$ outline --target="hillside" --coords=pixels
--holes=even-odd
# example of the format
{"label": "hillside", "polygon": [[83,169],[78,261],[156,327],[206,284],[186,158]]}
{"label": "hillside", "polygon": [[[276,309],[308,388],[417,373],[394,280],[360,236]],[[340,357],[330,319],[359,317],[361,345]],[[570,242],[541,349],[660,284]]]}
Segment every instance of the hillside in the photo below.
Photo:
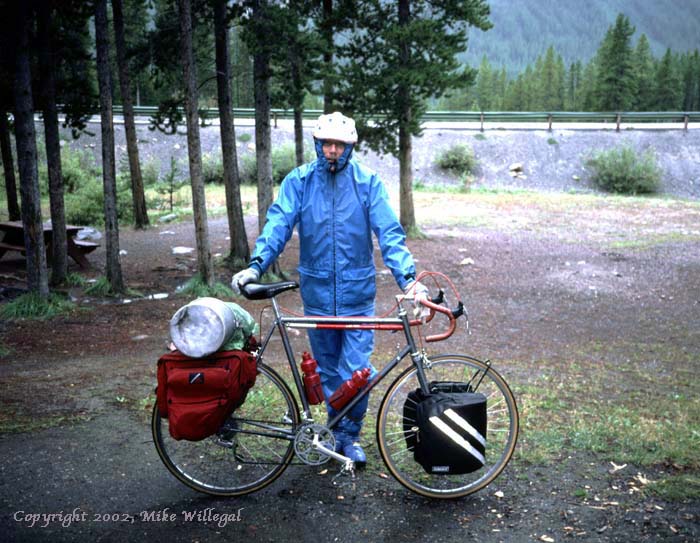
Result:
{"label": "hillside", "polygon": [[462,60],[476,67],[484,54],[494,67],[505,66],[509,74],[515,74],[536,60],[552,44],[567,64],[575,60],[588,61],[595,53],[609,26],[613,24],[618,13],[625,13],[636,28],[634,44],[641,33],[645,33],[649,41],[654,55],[659,58],[669,46],[674,52],[686,52],[700,47],[700,3],[696,0],[590,0],[583,2],[576,0],[490,0],[492,28],[486,32],[474,29],[470,31],[469,50]]}

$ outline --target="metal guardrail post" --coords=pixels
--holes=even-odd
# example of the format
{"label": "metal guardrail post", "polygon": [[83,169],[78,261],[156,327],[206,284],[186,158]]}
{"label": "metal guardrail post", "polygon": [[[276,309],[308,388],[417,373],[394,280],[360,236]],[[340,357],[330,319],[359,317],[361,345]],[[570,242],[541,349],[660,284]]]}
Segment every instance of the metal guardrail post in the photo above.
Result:
{"label": "metal guardrail post", "polygon": [[[495,112],[473,111],[428,111],[423,115],[422,122],[480,122],[480,131],[484,132],[486,118],[491,122],[547,122],[549,130],[553,131],[553,123],[556,119],[558,123],[581,122],[597,122],[607,124],[614,119],[616,123],[616,131],[620,131],[623,116],[630,123],[648,123],[652,127],[654,123],[667,122],[682,124],[684,130],[689,130],[689,124],[700,122],[700,111],[644,112],[565,112],[558,111],[542,112]],[[278,119],[293,119],[293,112],[285,109],[274,109],[270,112],[276,129],[278,125]],[[254,108],[232,108],[235,118],[254,119]],[[135,114],[141,116],[154,116],[159,108],[153,106],[137,106],[133,108]],[[218,109],[214,108],[204,109],[202,117],[206,119],[218,118]],[[322,110],[304,110],[303,119],[314,119],[322,113]],[[117,103],[112,109],[115,115],[123,115],[123,107]],[[65,113],[64,105],[59,105],[59,112]]]}

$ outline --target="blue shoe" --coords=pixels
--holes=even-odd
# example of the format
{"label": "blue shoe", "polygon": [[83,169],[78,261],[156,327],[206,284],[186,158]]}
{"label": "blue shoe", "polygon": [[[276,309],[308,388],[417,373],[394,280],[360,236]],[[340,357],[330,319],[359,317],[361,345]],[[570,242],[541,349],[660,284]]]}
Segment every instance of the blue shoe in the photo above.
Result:
{"label": "blue shoe", "polygon": [[345,447],[350,441],[350,437],[345,432],[334,430],[333,434],[335,438],[335,446],[334,451],[337,453],[343,454]]}
{"label": "blue shoe", "polygon": [[361,469],[365,468],[366,464],[366,455],[358,440],[353,440],[350,436],[346,436],[347,439],[342,450],[344,455],[353,461],[356,468]]}

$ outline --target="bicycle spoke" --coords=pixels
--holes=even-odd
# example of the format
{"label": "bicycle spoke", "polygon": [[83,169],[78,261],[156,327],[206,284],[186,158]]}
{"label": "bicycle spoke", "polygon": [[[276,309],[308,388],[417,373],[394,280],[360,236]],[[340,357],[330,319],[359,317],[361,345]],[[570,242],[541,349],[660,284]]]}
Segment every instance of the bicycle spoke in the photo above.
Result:
{"label": "bicycle spoke", "polygon": [[[415,408],[416,403],[408,394],[419,387],[415,369],[409,367],[391,384],[381,405],[377,423],[377,433],[381,455],[390,471],[404,486],[417,493],[434,498],[450,498],[468,495],[486,486],[501,472],[511,457],[517,436],[518,416],[514,398],[507,385],[494,369],[475,359],[460,355],[445,355],[432,358],[425,371],[429,383],[464,383],[452,390],[457,393],[464,392],[478,382],[478,390],[487,400],[487,441],[484,467],[468,474],[434,474],[426,472],[414,458],[414,448],[411,443],[415,436],[404,431],[404,425],[413,425],[415,420],[404,417],[405,408]],[[448,385],[445,390],[452,391]]]}
{"label": "bicycle spoke", "polygon": [[[214,495],[229,496],[245,494],[259,489],[274,481],[290,462],[293,452],[291,437],[299,423],[298,411],[295,400],[282,380],[270,368],[260,363],[256,383],[246,401],[223,426],[218,435],[201,441],[176,441],[169,435],[167,419],[161,419],[156,408],[153,418],[153,433],[159,455],[168,468],[180,481],[196,490]],[[284,424],[259,415],[269,416],[275,413],[287,414],[291,422]],[[256,401],[256,395],[264,399],[264,405]]]}

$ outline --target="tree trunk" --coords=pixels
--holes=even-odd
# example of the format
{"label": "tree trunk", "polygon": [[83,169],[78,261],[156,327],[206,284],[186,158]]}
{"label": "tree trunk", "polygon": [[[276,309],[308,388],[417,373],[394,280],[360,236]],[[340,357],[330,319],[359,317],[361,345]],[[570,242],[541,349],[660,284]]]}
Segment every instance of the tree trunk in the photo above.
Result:
{"label": "tree trunk", "polygon": [[117,294],[125,292],[119,256],[119,234],[118,227],[115,162],[113,120],[112,115],[111,81],[106,0],[95,0],[95,9],[96,58],[101,118],[102,162],[104,197],[105,229],[106,253],[106,276],[112,292]]}
{"label": "tree trunk", "polygon": [[296,162],[297,166],[301,166],[305,162],[304,151],[303,122],[303,109],[299,107],[294,107],[294,127],[295,149]]}
{"label": "tree trunk", "polygon": [[124,33],[124,26],[122,0],[112,0],[113,17],[116,52],[123,109],[127,150],[129,162],[134,215],[134,224],[137,229],[144,229],[149,223],[143,181],[140,165],[139,155],[131,94],[131,85],[129,69],[126,59],[126,47]]}
{"label": "tree trunk", "polygon": [[331,113],[333,109],[332,97],[333,93],[333,85],[332,76],[334,68],[333,63],[333,50],[334,46],[333,33],[333,23],[332,19],[333,9],[333,0],[323,0],[323,15],[321,27],[321,32],[324,43],[323,59],[324,69],[323,89],[324,99],[324,113]]}
{"label": "tree trunk", "polygon": [[46,299],[49,293],[39,187],[38,178],[36,138],[34,127],[31,70],[30,71],[29,39],[31,28],[30,7],[28,2],[20,2],[17,9],[18,15],[15,28],[18,32],[17,41],[14,89],[15,111],[15,130],[20,182],[21,204],[21,213],[24,231],[28,289]]}
{"label": "tree trunk", "polygon": [[294,131],[295,151],[296,163],[298,167],[304,163],[303,119],[303,105],[297,102],[296,96],[303,96],[303,91],[301,88],[301,69],[299,61],[299,56],[291,47],[288,54],[294,91],[295,95],[294,103]]}
{"label": "tree trunk", "polygon": [[[272,160],[271,155],[270,97],[269,93],[270,63],[269,53],[263,49],[254,54],[253,62],[254,82],[255,117],[255,138],[257,171],[258,221],[259,233],[263,229],[266,219],[267,211],[273,202]],[[253,16],[264,21],[265,13],[258,3]],[[283,277],[279,264],[276,260],[271,267],[272,273]]]}
{"label": "tree trunk", "polygon": [[8,207],[9,217],[10,221],[16,221],[21,219],[19,204],[17,194],[17,189],[11,140],[8,119],[5,111],[0,111],[0,150],[2,159]]}
{"label": "tree trunk", "polygon": [[52,44],[51,9],[47,0],[37,3],[38,11],[38,35],[40,70],[42,82],[41,89],[49,186],[50,210],[52,227],[51,250],[51,281],[52,285],[59,285],[65,282],[67,275],[68,257],[67,252],[66,225],[64,201],[64,187],[62,174],[58,113],[56,105],[56,88],[54,67],[56,62],[54,57]]}
{"label": "tree trunk", "polygon": [[412,138],[410,133],[402,124],[399,128],[399,154],[400,176],[400,222],[406,232],[410,235],[416,235],[417,233],[413,200],[413,184],[412,161]]}
{"label": "tree trunk", "polygon": [[255,138],[257,169],[258,220],[259,232],[263,228],[266,218],[266,213],[273,200],[273,191],[271,147],[270,104],[269,87],[269,56],[264,53],[256,53],[254,57],[254,85],[255,107]]}
{"label": "tree trunk", "polygon": [[240,180],[238,168],[230,83],[231,73],[229,54],[229,39],[228,26],[226,20],[226,0],[216,0],[214,16],[215,20],[215,29],[218,105],[219,109],[221,140],[224,174],[224,184],[226,192],[226,201],[230,241],[230,250],[229,261],[242,265],[248,262],[250,255],[242,207],[240,189]]}
{"label": "tree trunk", "polygon": [[195,232],[198,260],[198,271],[201,281],[207,285],[212,286],[214,277],[209,242],[205,193],[203,179],[200,137],[198,119],[198,100],[196,70],[192,40],[192,29],[191,6],[190,0],[178,0],[182,62],[185,87],[186,92],[185,105],[190,179],[192,192]]}
{"label": "tree trunk", "polygon": [[[413,186],[412,163],[412,138],[409,128],[412,117],[412,111],[409,91],[405,85],[400,82],[398,91],[401,108],[401,113],[399,123],[399,152],[400,176],[400,222],[407,234],[412,235],[417,235],[412,190]],[[399,0],[399,26],[407,25],[410,20],[410,0]],[[407,66],[410,59],[410,53],[409,44],[404,41],[400,51],[400,58],[402,66]]]}

